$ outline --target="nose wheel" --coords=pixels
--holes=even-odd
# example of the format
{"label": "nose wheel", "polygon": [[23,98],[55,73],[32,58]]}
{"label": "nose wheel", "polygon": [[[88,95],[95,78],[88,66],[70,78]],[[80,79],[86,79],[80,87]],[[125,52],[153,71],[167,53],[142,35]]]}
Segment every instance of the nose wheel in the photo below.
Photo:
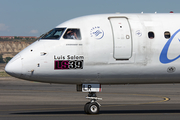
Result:
{"label": "nose wheel", "polygon": [[84,110],[86,114],[98,114],[100,109],[99,107],[101,107],[95,102],[91,102],[93,103],[89,102],[85,104],[84,109]]}
{"label": "nose wheel", "polygon": [[100,109],[100,105],[101,106],[97,101],[98,100],[102,100],[102,98],[97,98],[96,93],[89,93],[88,97],[85,98],[90,99],[90,102],[87,102],[84,107],[84,112],[87,114],[98,114]]}

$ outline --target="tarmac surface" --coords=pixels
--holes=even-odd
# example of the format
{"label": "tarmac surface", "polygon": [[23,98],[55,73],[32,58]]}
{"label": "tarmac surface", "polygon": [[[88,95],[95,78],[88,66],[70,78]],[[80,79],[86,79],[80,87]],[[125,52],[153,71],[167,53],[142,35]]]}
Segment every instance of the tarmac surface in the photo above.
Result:
{"label": "tarmac surface", "polygon": [[0,120],[46,120],[53,119],[51,120],[62,119],[70,120],[71,119],[76,120],[83,119],[87,120],[91,119],[95,119],[110,120],[108,119],[118,120],[122,119],[123,120],[150,120],[154,119],[159,120],[165,120],[169,119],[174,120],[180,119],[180,84],[159,84],[137,85],[102,85],[102,91],[96,95],[104,100],[98,102],[101,104],[100,111],[99,115],[88,115],[84,113],[84,104],[90,100],[85,99],[88,93],[76,92],[76,86],[74,85],[50,84],[26,81],[9,77],[0,78],[0,79]]}

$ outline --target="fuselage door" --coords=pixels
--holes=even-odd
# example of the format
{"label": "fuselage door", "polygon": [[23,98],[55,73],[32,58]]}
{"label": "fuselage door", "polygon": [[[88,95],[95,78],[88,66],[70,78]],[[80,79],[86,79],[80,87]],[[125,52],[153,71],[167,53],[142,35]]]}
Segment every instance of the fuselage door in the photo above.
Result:
{"label": "fuselage door", "polygon": [[113,53],[113,57],[117,60],[129,60],[131,58],[132,54],[132,39],[131,35],[130,26],[127,18],[123,17],[122,18],[114,17],[110,18],[112,17],[109,18],[111,24],[113,36],[114,41],[113,50],[114,48]]}

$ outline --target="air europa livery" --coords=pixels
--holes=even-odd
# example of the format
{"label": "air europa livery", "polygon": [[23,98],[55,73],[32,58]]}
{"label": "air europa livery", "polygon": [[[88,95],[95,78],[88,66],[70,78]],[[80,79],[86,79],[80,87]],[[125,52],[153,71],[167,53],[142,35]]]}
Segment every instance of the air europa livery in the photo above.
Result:
{"label": "air europa livery", "polygon": [[180,83],[180,14],[168,13],[170,14],[111,14],[93,15],[76,18],[63,23],[48,32],[41,38],[16,55],[5,67],[5,71],[12,76],[26,80],[50,83],[67,84],[75,84],[77,87],[77,91],[80,91],[89,93],[87,97],[91,101],[85,104],[84,109],[85,112],[91,114],[95,114],[99,112],[100,104],[96,101],[101,99],[96,96],[96,93],[101,91],[101,85],[114,84],[144,84],[167,83]]}

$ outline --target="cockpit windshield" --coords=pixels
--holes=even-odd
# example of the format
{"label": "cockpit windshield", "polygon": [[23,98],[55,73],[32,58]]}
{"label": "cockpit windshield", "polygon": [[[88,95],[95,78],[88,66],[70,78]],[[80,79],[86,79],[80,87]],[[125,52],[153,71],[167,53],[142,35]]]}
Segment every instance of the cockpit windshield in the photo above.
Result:
{"label": "cockpit windshield", "polygon": [[55,28],[51,30],[45,34],[43,36],[41,39],[56,39],[56,40],[60,38],[63,33],[65,29],[66,28]]}

